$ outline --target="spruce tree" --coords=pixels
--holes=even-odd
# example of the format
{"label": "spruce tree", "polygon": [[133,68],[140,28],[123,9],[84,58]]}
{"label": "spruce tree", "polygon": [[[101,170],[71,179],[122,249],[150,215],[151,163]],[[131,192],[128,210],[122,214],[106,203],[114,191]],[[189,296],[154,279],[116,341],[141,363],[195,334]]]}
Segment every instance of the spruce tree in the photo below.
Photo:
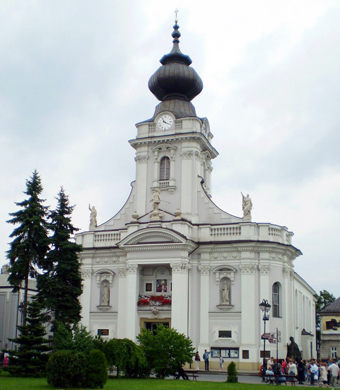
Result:
{"label": "spruce tree", "polygon": [[10,340],[20,345],[19,346],[18,350],[9,351],[10,355],[9,360],[9,365],[7,369],[13,376],[34,377],[44,376],[46,369],[46,365],[49,357],[48,350],[50,352],[49,341],[46,337],[46,333],[44,325],[47,319],[41,310],[41,306],[35,297],[28,303],[27,312],[26,325],[18,326],[19,333],[19,337]]}
{"label": "spruce tree", "polygon": [[24,326],[27,313],[28,291],[28,285],[29,277],[35,277],[37,274],[37,269],[41,264],[48,249],[48,238],[46,216],[48,208],[43,205],[44,200],[40,199],[39,197],[43,189],[38,172],[35,170],[30,180],[26,180],[26,190],[24,193],[29,197],[21,202],[14,203],[21,208],[19,211],[9,214],[14,218],[6,222],[19,226],[15,228],[10,237],[15,239],[10,244],[10,248],[7,252],[7,257],[10,261],[10,265],[8,281],[14,287],[13,292],[18,292],[23,282],[24,286]]}
{"label": "spruce tree", "polygon": [[58,203],[56,210],[51,211],[49,215],[50,221],[49,227],[52,233],[50,240],[51,247],[42,264],[43,273],[38,276],[38,295],[40,300],[51,316],[51,320],[61,323],[70,328],[72,324],[78,323],[81,318],[81,306],[79,301],[79,297],[82,293],[81,282],[80,264],[78,260],[78,254],[82,249],[81,245],[78,245],[72,241],[72,236],[78,229],[73,226],[71,222],[71,217],[74,207],[69,205],[69,200],[62,187],[57,198]]}

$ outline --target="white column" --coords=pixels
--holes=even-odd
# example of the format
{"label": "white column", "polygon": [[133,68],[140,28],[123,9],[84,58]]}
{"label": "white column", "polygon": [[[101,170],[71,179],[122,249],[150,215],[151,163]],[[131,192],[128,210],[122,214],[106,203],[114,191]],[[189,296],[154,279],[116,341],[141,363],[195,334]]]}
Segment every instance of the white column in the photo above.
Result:
{"label": "white column", "polygon": [[126,305],[125,309],[126,313],[126,337],[135,342],[138,331],[137,316],[137,310],[138,288],[138,277],[139,273],[137,264],[129,264],[126,268]]}
{"label": "white column", "polygon": [[[137,210],[136,210],[139,215],[144,215],[147,211],[146,207],[147,199],[147,195],[151,193],[147,189],[147,166],[148,156],[146,152],[142,154],[138,154],[135,158],[136,163],[136,199],[137,207],[136,205]],[[150,197],[151,199],[151,194]]]}
{"label": "white column", "polygon": [[256,289],[256,264],[252,263],[244,264],[243,262],[240,266],[241,272],[241,303],[242,323],[241,327],[242,343],[242,349],[249,349],[249,362],[259,362],[259,357],[257,354],[258,350],[257,348],[259,335],[255,333],[257,328],[256,321],[259,317],[259,302],[257,302]]}
{"label": "white column", "polygon": [[200,282],[200,333],[199,346],[199,350],[202,354],[205,349],[210,349],[209,346],[209,291],[210,287],[209,283],[210,275],[210,265],[200,265],[199,269],[201,273]]}
{"label": "white column", "polygon": [[159,155],[157,150],[155,150],[154,153],[154,174],[153,183],[153,187],[159,187],[159,178],[160,166]]}
{"label": "white column", "polygon": [[81,322],[83,326],[85,326],[89,331],[90,319],[90,315],[91,293],[91,282],[92,272],[91,268],[82,268],[81,272],[83,280],[83,292],[80,298],[80,301],[82,308],[81,314],[82,318]]}
{"label": "white column", "polygon": [[193,178],[193,169],[192,170],[193,162],[193,150],[183,150],[181,156],[182,154],[182,170],[181,175],[182,173],[181,194],[181,212],[184,217],[191,217],[192,211],[192,207],[191,202],[193,192],[197,196],[194,190],[194,182],[196,184],[196,178]]}
{"label": "white column", "polygon": [[282,293],[280,297],[282,301],[282,311],[283,309],[282,315],[283,319],[284,327],[281,331],[282,336],[282,340],[289,340],[290,335],[293,334],[295,313],[295,308],[293,303],[293,299],[290,298],[290,280],[289,276],[290,274],[290,270],[287,266],[283,268],[283,284]]}
{"label": "white column", "polygon": [[259,295],[260,301],[257,303],[259,304],[261,303],[263,299],[268,300],[269,303],[272,304],[271,288],[270,283],[270,277],[269,279],[270,273],[270,265],[268,264],[261,264],[259,265],[260,275],[260,297]]}
{"label": "white column", "polygon": [[172,298],[171,321],[171,326],[179,332],[185,334],[187,337],[188,333],[188,268],[189,270],[188,263],[183,261],[183,262],[174,263],[170,265],[172,269]]}
{"label": "white column", "polygon": [[126,270],[127,269],[123,268],[119,270],[119,274],[118,297],[118,315],[117,334],[117,338],[126,338],[126,305],[127,307],[126,300],[127,295],[126,280]]}
{"label": "white column", "polygon": [[169,185],[171,186],[175,186],[175,181],[176,183],[175,176],[175,158],[176,154],[175,150],[171,150],[170,153],[170,176]]}
{"label": "white column", "polygon": [[211,181],[211,174],[213,169],[212,165],[211,160],[208,160],[207,163],[206,180],[206,185],[208,189],[208,194],[210,195],[212,194]]}

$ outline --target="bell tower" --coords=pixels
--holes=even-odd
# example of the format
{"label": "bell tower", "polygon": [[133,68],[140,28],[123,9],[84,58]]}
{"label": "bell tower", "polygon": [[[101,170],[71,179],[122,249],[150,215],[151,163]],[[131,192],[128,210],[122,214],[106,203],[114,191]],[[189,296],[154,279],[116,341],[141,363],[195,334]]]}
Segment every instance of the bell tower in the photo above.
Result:
{"label": "bell tower", "polygon": [[165,218],[176,212],[181,214],[184,218],[194,223],[199,222],[199,216],[197,200],[197,191],[202,185],[208,196],[211,196],[211,176],[212,166],[211,162],[218,154],[211,144],[212,136],[207,118],[198,118],[194,105],[190,102],[203,90],[203,82],[195,70],[190,66],[192,62],[189,56],[182,53],[179,47],[180,32],[176,17],[173,33],[173,47],[170,53],[163,56],[160,61],[162,65],[157,70],[150,78],[148,85],[150,90],[160,102],[157,106],[151,119],[136,124],[137,130],[137,137],[129,142],[136,151],[136,181],[135,185],[136,195],[136,211],[139,216],[147,214],[150,210],[150,200],[155,192],[160,192],[160,218]]}

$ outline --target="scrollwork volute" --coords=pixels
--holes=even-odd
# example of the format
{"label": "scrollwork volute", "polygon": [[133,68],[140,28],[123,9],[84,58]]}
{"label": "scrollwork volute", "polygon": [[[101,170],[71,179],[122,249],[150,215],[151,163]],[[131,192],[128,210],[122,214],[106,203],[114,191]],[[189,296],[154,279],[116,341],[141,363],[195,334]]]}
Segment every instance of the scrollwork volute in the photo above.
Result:
{"label": "scrollwork volute", "polygon": [[137,275],[139,270],[138,264],[130,264],[126,266],[126,275]]}
{"label": "scrollwork volute", "polygon": [[143,163],[147,163],[149,156],[146,154],[142,155],[141,153],[141,155],[137,155],[135,158],[135,161],[140,164]]}
{"label": "scrollwork volute", "polygon": [[194,152],[191,150],[185,150],[187,151],[182,151],[181,155],[182,159],[187,160],[192,159]]}
{"label": "scrollwork volute", "polygon": [[212,268],[208,265],[201,265],[197,268],[200,270],[202,276],[203,275],[210,275],[210,268]]}
{"label": "scrollwork volute", "polygon": [[260,264],[262,265],[259,265],[260,274],[265,275],[269,275],[270,273],[270,267],[271,269],[270,265],[266,265]]}
{"label": "scrollwork volute", "polygon": [[240,269],[242,274],[255,274],[256,272],[256,268],[257,268],[256,264],[250,263],[246,264],[240,264]]}
{"label": "scrollwork volute", "polygon": [[188,273],[191,267],[190,266],[187,262],[179,262],[175,263],[171,263],[170,265],[172,269],[172,273],[183,274]]}
{"label": "scrollwork volute", "polygon": [[92,270],[90,269],[82,269],[81,274],[83,279],[87,279],[91,278],[92,274]]}

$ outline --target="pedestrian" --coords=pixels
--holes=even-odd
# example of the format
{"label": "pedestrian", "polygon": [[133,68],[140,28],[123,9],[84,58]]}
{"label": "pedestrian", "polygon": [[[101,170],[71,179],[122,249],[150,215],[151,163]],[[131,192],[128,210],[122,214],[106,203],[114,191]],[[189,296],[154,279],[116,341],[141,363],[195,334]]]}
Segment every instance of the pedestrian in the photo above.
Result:
{"label": "pedestrian", "polygon": [[334,388],[336,384],[337,379],[339,372],[339,366],[332,360],[331,359],[331,363],[328,367],[328,371],[329,370],[331,374],[330,375],[330,383],[329,383],[332,388]]}
{"label": "pedestrian", "polygon": [[291,376],[295,376],[291,378],[290,379],[291,385],[294,385],[295,387],[296,378],[295,378],[297,375],[297,367],[294,360],[291,360],[289,364],[289,373],[287,373]]}
{"label": "pedestrian", "polygon": [[199,370],[199,366],[200,358],[198,350],[195,355],[195,362],[196,370]]}
{"label": "pedestrian", "polygon": [[298,376],[298,380],[299,384],[303,384],[303,383],[305,380],[305,362],[304,364],[303,360],[299,360],[297,366]]}
{"label": "pedestrian", "polygon": [[203,355],[203,359],[205,363],[205,371],[209,371],[209,354],[211,354],[211,352],[207,352],[207,351],[206,349]]}
{"label": "pedestrian", "polygon": [[322,386],[323,383],[327,388],[329,387],[328,382],[327,371],[327,364],[322,362],[320,363],[319,372],[320,373],[319,380],[319,387],[323,387]]}
{"label": "pedestrian", "polygon": [[316,365],[314,360],[312,359],[309,367],[310,379],[310,385],[313,386],[315,385],[315,381],[319,380],[318,379],[318,366]]}
{"label": "pedestrian", "polygon": [[5,368],[8,364],[8,355],[6,352],[4,355],[4,361],[3,365]]}
{"label": "pedestrian", "polygon": [[220,372],[223,370],[223,366],[224,360],[221,355],[219,358]]}

